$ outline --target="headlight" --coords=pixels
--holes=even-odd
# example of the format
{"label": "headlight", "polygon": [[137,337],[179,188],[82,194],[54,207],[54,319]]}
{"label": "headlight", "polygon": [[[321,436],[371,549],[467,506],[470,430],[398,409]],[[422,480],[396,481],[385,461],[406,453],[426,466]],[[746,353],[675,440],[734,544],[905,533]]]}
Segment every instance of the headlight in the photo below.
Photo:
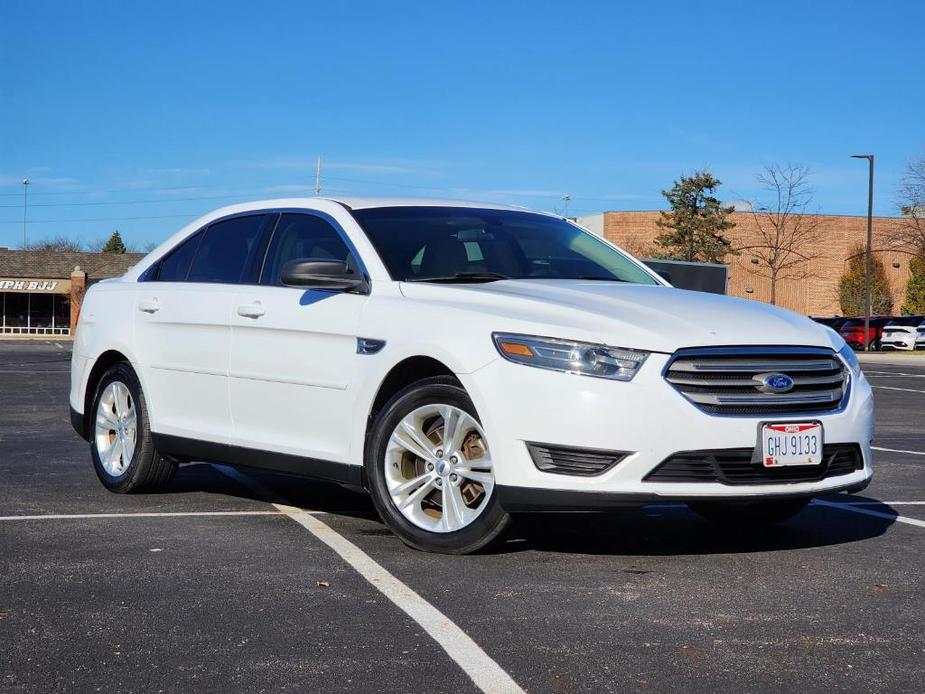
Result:
{"label": "headlight", "polygon": [[838,352],[839,355],[849,368],[853,376],[860,378],[863,376],[859,360],[853,349],[846,343]]}
{"label": "headlight", "polygon": [[502,333],[494,333],[492,337],[498,351],[505,359],[520,364],[564,372],[630,382],[648,356],[648,352],[589,343],[534,336]]}

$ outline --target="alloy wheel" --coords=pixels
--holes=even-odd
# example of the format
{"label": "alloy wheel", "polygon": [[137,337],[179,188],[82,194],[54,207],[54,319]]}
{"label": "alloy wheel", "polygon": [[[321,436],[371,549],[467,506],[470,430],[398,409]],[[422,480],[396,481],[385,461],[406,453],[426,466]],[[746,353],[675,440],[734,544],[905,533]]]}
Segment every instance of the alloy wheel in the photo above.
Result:
{"label": "alloy wheel", "polygon": [[486,436],[477,420],[463,409],[445,404],[432,404],[417,408],[403,418],[391,434],[383,461],[386,484],[392,501],[405,518],[419,528],[432,532],[445,533],[460,530],[475,521],[485,509],[494,487],[493,467]]}
{"label": "alloy wheel", "polygon": [[125,473],[132,461],[135,451],[137,435],[137,417],[134,400],[127,386],[119,381],[113,381],[104,390],[99,400],[95,422],[95,442],[100,461],[105,471],[110,475],[117,477]]}

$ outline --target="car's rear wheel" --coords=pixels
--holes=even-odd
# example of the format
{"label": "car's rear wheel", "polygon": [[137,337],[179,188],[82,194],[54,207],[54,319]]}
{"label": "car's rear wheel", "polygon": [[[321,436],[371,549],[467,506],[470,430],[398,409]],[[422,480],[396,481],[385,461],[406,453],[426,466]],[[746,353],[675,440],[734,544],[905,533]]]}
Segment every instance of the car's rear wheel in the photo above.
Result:
{"label": "car's rear wheel", "polygon": [[496,501],[494,467],[489,442],[469,397],[454,378],[436,377],[417,382],[394,396],[375,418],[366,450],[365,466],[372,499],[383,521],[409,546],[426,551],[463,554],[479,551],[497,538],[508,524],[509,517]]}
{"label": "car's rear wheel", "polygon": [[169,483],[176,472],[177,464],[162,457],[155,449],[151,435],[146,404],[140,383],[133,369],[126,363],[119,363],[110,368],[99,381],[91,410],[93,419],[90,423],[90,441],[91,455],[96,473],[103,484],[112,492],[127,493],[156,489]]}
{"label": "car's rear wheel", "polygon": [[740,502],[732,501],[688,502],[689,508],[696,513],[709,521],[723,525],[745,525],[752,526],[769,525],[785,521],[796,515],[808,505],[810,499],[794,499],[788,500],[754,501]]}

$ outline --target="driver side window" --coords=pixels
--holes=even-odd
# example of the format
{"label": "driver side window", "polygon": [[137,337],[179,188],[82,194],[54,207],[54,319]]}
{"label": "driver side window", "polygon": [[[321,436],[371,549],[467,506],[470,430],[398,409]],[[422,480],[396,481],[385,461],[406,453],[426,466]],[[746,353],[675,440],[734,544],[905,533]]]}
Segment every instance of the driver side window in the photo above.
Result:
{"label": "driver side window", "polygon": [[322,218],[308,214],[286,213],[281,216],[275,233],[268,249],[261,280],[264,285],[282,286],[282,268],[287,262],[297,259],[338,260],[355,269],[355,263],[346,244],[331,224]]}

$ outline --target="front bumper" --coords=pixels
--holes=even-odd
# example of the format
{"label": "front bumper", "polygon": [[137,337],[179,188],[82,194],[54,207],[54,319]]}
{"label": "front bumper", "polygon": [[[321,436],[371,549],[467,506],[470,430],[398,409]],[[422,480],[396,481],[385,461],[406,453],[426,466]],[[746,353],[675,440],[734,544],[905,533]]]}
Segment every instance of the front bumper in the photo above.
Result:
{"label": "front bumper", "polygon": [[881,349],[886,350],[894,350],[911,351],[917,348],[915,338],[910,336],[909,338],[885,338],[881,340]]}
{"label": "front bumper", "polygon": [[[728,499],[808,497],[837,491],[862,489],[872,475],[870,443],[873,435],[873,399],[866,379],[852,377],[850,395],[838,412],[796,416],[823,422],[826,443],[856,443],[863,455],[863,469],[813,482],[734,485],[711,482],[654,482],[643,479],[667,457],[682,451],[755,447],[759,421],[793,421],[794,416],[714,416],[701,411],[667,383],[661,374],[669,355],[652,354],[632,382],[626,383],[536,369],[498,360],[475,372],[459,376],[473,400],[491,444],[498,495],[503,506],[509,510],[601,509],[616,505],[645,503],[654,500]],[[603,474],[592,476],[554,474],[540,470],[529,455],[526,442],[614,451],[627,451],[631,453]]]}

